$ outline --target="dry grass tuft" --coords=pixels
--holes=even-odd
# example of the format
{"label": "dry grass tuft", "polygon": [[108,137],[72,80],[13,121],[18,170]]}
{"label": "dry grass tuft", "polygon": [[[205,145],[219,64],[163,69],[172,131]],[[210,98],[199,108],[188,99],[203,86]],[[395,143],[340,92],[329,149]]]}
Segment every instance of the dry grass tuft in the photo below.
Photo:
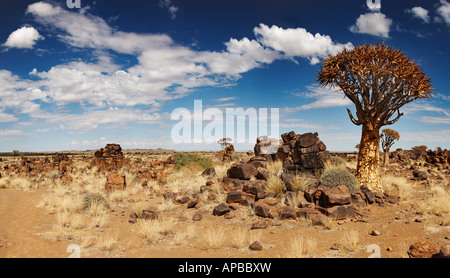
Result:
{"label": "dry grass tuft", "polygon": [[216,249],[220,248],[224,245],[227,235],[227,234],[226,230],[221,227],[210,227],[200,234],[201,240],[205,249]]}
{"label": "dry grass tuft", "polygon": [[359,246],[359,232],[356,230],[351,230],[344,232],[344,233],[341,240],[341,244],[346,251],[353,252],[357,250]]}
{"label": "dry grass tuft", "polygon": [[282,255],[282,257],[289,258],[310,258],[314,257],[317,249],[317,243],[315,240],[309,239],[305,239],[304,237],[300,236],[296,236],[291,239],[289,243],[289,247],[287,247]]}
{"label": "dry grass tuft", "polygon": [[382,187],[384,192],[388,194],[393,194],[398,193],[398,197],[399,196],[401,201],[405,201],[410,200],[411,197],[413,193],[413,184],[409,182],[406,178],[397,176],[388,175],[384,175],[381,177],[381,181]]}

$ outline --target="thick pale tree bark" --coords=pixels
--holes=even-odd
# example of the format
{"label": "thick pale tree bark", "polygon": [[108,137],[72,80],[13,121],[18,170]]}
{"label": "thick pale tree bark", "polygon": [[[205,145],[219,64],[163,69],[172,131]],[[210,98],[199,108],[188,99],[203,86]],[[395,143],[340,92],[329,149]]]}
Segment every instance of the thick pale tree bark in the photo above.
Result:
{"label": "thick pale tree bark", "polygon": [[379,151],[380,148],[379,143],[379,127],[375,127],[369,123],[367,124],[363,124],[362,131],[360,146],[360,151],[358,156],[357,169],[357,178],[360,186],[366,185],[370,190],[375,191],[382,191],[380,179],[380,173],[379,160],[380,156]]}
{"label": "thick pale tree bark", "polygon": [[389,158],[390,150],[388,149],[386,149],[384,153],[384,163],[385,165],[389,165]]}

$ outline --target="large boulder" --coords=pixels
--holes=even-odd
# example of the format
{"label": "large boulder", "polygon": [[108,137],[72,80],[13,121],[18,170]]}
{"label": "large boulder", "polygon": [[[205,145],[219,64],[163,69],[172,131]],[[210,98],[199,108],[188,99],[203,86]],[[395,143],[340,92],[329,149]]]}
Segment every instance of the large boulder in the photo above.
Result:
{"label": "large boulder", "polygon": [[339,185],[334,187],[328,187],[320,184],[316,193],[316,198],[318,195],[319,205],[326,208],[338,205],[346,205],[351,203],[352,198],[351,193],[347,186],[343,185]]}
{"label": "large boulder", "polygon": [[270,212],[270,207],[266,204],[262,202],[256,202],[254,207],[254,211],[255,215],[259,216],[260,217],[267,218],[271,218],[272,216]]}
{"label": "large boulder", "polygon": [[122,190],[125,189],[126,185],[126,179],[125,175],[121,175],[113,173],[107,176],[106,184],[105,185],[105,189],[108,191],[118,190]]}
{"label": "large boulder", "polygon": [[407,252],[410,258],[432,258],[432,257],[437,255],[440,251],[439,246],[435,243],[428,240],[421,242],[419,242],[412,244]]}
{"label": "large boulder", "polygon": [[296,147],[303,148],[307,148],[312,146],[318,142],[319,141],[318,137],[318,133],[306,133],[306,134],[299,135],[301,136],[297,139]]}
{"label": "large boulder", "polygon": [[240,164],[235,164],[229,168],[227,172],[227,176],[230,178],[236,178],[242,180],[250,180],[252,177],[257,175],[258,173],[257,169],[250,164],[244,163],[238,163]]}
{"label": "large boulder", "polygon": [[322,151],[320,152],[314,152],[303,154],[300,157],[300,163],[303,168],[308,169],[324,169],[326,163],[331,160],[331,156],[329,152],[327,151]]}
{"label": "large boulder", "polygon": [[355,208],[351,204],[349,205],[335,206],[327,208],[319,207],[317,208],[320,212],[333,219],[338,220],[344,219],[352,217],[356,214]]}

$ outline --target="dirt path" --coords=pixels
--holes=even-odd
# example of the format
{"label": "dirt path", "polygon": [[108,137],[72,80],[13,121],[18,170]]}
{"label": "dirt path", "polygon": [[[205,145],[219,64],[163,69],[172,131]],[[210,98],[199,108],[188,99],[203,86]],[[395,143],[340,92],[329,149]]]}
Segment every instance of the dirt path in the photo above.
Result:
{"label": "dirt path", "polygon": [[36,203],[41,198],[36,198],[36,194],[43,194],[38,191],[29,192],[7,189],[0,189],[0,257],[7,258],[15,257],[24,258],[63,258],[69,255],[66,251],[67,243],[61,242],[52,242],[43,240],[39,234],[48,229],[54,222],[54,216],[50,215],[43,209],[37,208]]}

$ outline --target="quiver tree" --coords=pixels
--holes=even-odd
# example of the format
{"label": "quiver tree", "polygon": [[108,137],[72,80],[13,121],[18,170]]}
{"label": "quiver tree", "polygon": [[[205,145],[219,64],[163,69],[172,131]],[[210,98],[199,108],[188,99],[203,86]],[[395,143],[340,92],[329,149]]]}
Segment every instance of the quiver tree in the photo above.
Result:
{"label": "quiver tree", "polygon": [[389,164],[389,155],[390,149],[394,143],[400,139],[400,136],[398,132],[392,129],[386,128],[387,129],[383,129],[380,135],[381,145],[382,148],[384,153],[384,162],[385,164]]}
{"label": "quiver tree", "polygon": [[326,57],[321,65],[317,80],[322,87],[332,87],[339,86],[338,91],[342,91],[346,97],[354,103],[356,110],[356,118],[347,107],[349,118],[355,125],[362,126],[362,133],[358,158],[356,176],[361,186],[366,185],[372,190],[380,191],[379,148],[379,131],[382,126],[391,125],[398,121],[402,115],[399,110],[403,105],[420,98],[430,98],[432,94],[431,81],[417,64],[399,50],[395,48],[391,48],[384,44],[370,45],[366,44],[349,49],[345,49],[333,56]]}
{"label": "quiver tree", "polygon": [[230,138],[223,138],[219,140],[218,139],[218,144],[220,145],[223,150],[229,146],[231,145],[231,143],[232,139]]}

